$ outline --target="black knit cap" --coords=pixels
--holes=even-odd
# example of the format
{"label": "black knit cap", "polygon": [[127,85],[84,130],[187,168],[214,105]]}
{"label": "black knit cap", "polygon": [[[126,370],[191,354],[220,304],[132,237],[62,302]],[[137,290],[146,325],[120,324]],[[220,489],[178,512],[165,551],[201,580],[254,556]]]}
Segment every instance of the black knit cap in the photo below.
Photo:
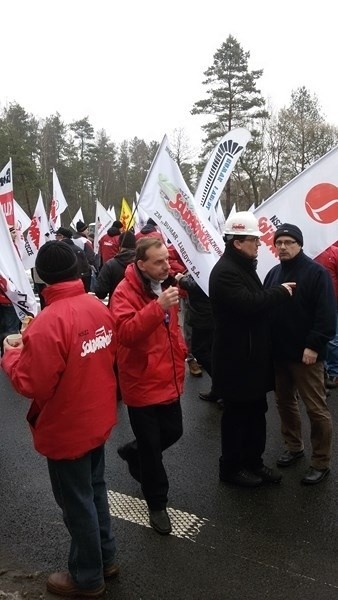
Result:
{"label": "black knit cap", "polygon": [[61,241],[48,241],[39,250],[37,256],[35,265],[38,275],[45,283],[50,284],[76,279],[79,277],[77,257],[70,245]]}
{"label": "black knit cap", "polygon": [[72,236],[72,232],[71,230],[64,227],[59,227],[57,231],[55,232],[56,236],[58,234],[63,236],[66,238],[71,238]]}
{"label": "black knit cap", "polygon": [[135,249],[136,247],[136,240],[135,235],[130,231],[128,230],[119,235],[119,246],[123,248],[130,249]]}
{"label": "black knit cap", "polygon": [[301,230],[295,225],[289,223],[285,223],[278,227],[274,235],[274,244],[278,238],[282,236],[288,236],[292,238],[301,246],[303,246],[303,235]]}
{"label": "black knit cap", "polygon": [[81,233],[85,231],[88,227],[89,226],[82,221],[80,219],[76,224],[76,228],[77,232]]}
{"label": "black knit cap", "polygon": [[115,228],[121,229],[123,227],[123,223],[119,220],[115,220],[112,225],[112,227],[117,227]]}

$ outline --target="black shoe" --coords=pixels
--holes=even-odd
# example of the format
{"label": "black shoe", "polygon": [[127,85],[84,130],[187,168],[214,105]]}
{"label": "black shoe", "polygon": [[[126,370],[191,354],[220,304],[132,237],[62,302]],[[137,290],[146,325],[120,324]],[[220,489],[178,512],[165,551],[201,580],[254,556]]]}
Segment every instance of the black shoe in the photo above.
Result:
{"label": "black shoe", "polygon": [[149,522],[152,528],[160,534],[163,535],[169,535],[172,530],[170,520],[166,510],[165,509],[161,510],[149,510]]}
{"label": "black shoe", "polygon": [[232,483],[241,487],[257,487],[263,483],[263,479],[259,476],[252,472],[245,469],[242,469],[236,473],[224,475],[220,472],[220,481],[228,483]]}
{"label": "black shoe", "polygon": [[117,450],[118,455],[125,461],[127,462],[130,475],[137,481],[141,482],[140,466],[136,450],[134,450],[130,447],[130,443],[120,447]]}
{"label": "black shoe", "polygon": [[280,467],[286,467],[291,465],[297,461],[299,459],[304,456],[304,450],[301,450],[297,452],[292,452],[288,450],[285,450],[278,460],[277,459],[276,464]]}
{"label": "black shoe", "polygon": [[282,476],[278,471],[263,465],[262,467],[253,470],[254,474],[261,478],[263,482],[264,483],[280,483],[282,478]]}
{"label": "black shoe", "polygon": [[312,485],[316,484],[320,482],[329,474],[330,470],[329,468],[324,469],[322,470],[318,470],[310,466],[304,477],[302,478],[301,483],[307,485]]}
{"label": "black shoe", "polygon": [[338,377],[332,376],[328,376],[328,377],[325,381],[325,386],[328,390],[335,389],[338,387]]}
{"label": "black shoe", "polygon": [[218,400],[218,396],[211,390],[208,392],[199,392],[198,397],[199,395],[199,398],[205,401],[212,402],[217,402]]}

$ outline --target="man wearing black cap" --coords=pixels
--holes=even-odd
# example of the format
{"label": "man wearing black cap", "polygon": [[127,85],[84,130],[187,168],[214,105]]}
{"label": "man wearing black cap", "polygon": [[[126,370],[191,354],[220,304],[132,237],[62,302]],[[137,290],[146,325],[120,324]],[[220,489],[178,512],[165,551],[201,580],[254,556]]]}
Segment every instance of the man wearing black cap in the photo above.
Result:
{"label": "man wearing black cap", "polygon": [[[73,238],[72,238],[74,242],[85,254],[89,264],[92,272],[95,274],[97,270],[97,262],[92,243],[88,237],[88,225],[80,220],[76,224],[77,234],[74,234]],[[90,282],[89,287],[90,289]]]}
{"label": "man wearing black cap", "polygon": [[90,291],[92,273],[90,265],[88,261],[85,252],[78,245],[74,243],[71,230],[63,227],[59,227],[55,233],[56,241],[62,241],[68,244],[74,252],[76,256],[78,261],[79,273],[79,277],[82,279],[86,293]]}
{"label": "man wearing black cap", "polygon": [[158,230],[156,222],[151,218],[150,217],[147,221],[146,225],[136,234],[136,240],[142,239],[144,237],[154,237],[163,240],[161,232]]}
{"label": "man wearing black cap", "polygon": [[126,266],[135,261],[136,245],[135,235],[130,231],[125,231],[119,235],[119,252],[104,264],[100,271],[94,286],[94,291],[98,298],[103,299],[109,294],[109,302],[108,306],[110,306],[111,297],[117,286],[124,277]]}
{"label": "man wearing black cap", "polygon": [[120,245],[119,242],[119,237],[123,230],[123,225],[121,221],[114,221],[111,227],[107,231],[107,233],[100,238],[99,243],[99,258],[100,266],[104,265],[107,261],[115,257],[119,250]]}
{"label": "man wearing black cap", "polygon": [[[116,420],[116,382],[112,366],[115,358],[115,343],[112,333],[112,318],[105,305],[86,293],[78,276],[77,258],[70,246],[62,242],[55,241],[44,244],[39,250],[36,261],[37,274],[48,285],[43,292],[47,306],[24,330],[21,346],[13,348],[5,341],[2,365],[17,392],[32,400],[27,417],[32,433],[36,450],[47,458],[49,474],[55,499],[62,510],[64,521],[71,537],[71,545],[68,562],[69,572],[54,573],[48,578],[47,587],[49,592],[63,596],[100,597],[105,591],[104,578],[115,576],[118,571],[115,561],[115,542],[111,527],[104,471],[104,445]],[[97,394],[97,380],[102,386]]]}
{"label": "man wearing black cap", "polygon": [[309,469],[301,480],[306,485],[317,484],[327,476],[330,470],[332,431],[332,423],[330,413],[327,406],[324,379],[324,362],[328,342],[335,336],[335,298],[332,282],[329,275],[325,269],[303,253],[303,236],[301,231],[296,225],[285,223],[275,231],[274,243],[279,255],[280,264],[271,269],[265,280],[265,286],[268,287],[291,280],[296,282],[296,289],[291,302],[286,306],[282,305],[275,309],[273,320],[273,330],[277,404],[281,420],[281,427],[286,449],[277,462],[278,466],[285,467],[293,464],[304,455],[304,446],[301,429],[301,418],[298,403],[298,392],[305,405],[311,425],[312,456]]}

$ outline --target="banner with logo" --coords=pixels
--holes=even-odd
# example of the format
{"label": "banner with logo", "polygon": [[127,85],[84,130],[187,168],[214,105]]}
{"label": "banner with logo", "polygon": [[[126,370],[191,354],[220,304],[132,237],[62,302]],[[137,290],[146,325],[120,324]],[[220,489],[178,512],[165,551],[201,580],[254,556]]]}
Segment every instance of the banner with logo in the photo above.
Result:
{"label": "banner with logo", "polygon": [[14,306],[17,314],[21,320],[28,314],[34,316],[37,314],[37,305],[31,285],[17,251],[12,241],[4,213],[0,206],[0,237],[1,241],[0,266],[0,287],[5,294],[10,300]]}
{"label": "banner with logo", "polygon": [[8,224],[10,226],[14,226],[14,208],[13,187],[12,164],[11,158],[9,161],[0,173],[0,203]]}
{"label": "banner with logo", "polygon": [[34,267],[37,253],[39,249],[46,241],[46,234],[49,233],[49,224],[42,197],[41,192],[40,192],[33,216],[28,229],[24,246],[24,252],[22,252],[22,260],[25,267],[27,269]]}
{"label": "banner with logo", "polygon": [[168,142],[167,136],[165,135],[140,193],[139,204],[158,225],[166,238],[170,239],[187,268],[203,291],[208,295],[208,285],[209,275],[211,270],[224,251],[224,243],[221,236],[217,233],[206,218],[198,212],[191,193],[184,180]]}
{"label": "banner with logo", "polygon": [[212,152],[199,182],[195,195],[195,202],[203,210],[209,212],[212,207],[215,207],[232,171],[251,138],[250,132],[244,128],[238,128],[229,131],[217,144]]}
{"label": "banner with logo", "polygon": [[61,215],[65,210],[67,208],[68,204],[65,198],[58,179],[55,169],[53,169],[53,195],[50,210],[49,221],[49,225],[50,239],[55,239],[55,232],[61,225]]}
{"label": "banner with logo", "polygon": [[94,246],[94,251],[96,255],[99,249],[98,242],[112,225],[113,221],[112,217],[99,201],[96,201],[96,210],[95,223]]}
{"label": "banner with logo", "polygon": [[23,234],[28,228],[31,222],[30,218],[16,201],[14,198],[13,202],[14,212],[14,225],[16,233],[15,244],[18,250],[21,259],[23,259],[25,252],[25,239]]}
{"label": "banner with logo", "polygon": [[278,226],[286,222],[297,225],[302,230],[304,241],[304,252],[313,259],[338,239],[338,146],[337,146],[297,176],[257,208],[254,213],[259,222],[259,228],[263,235],[260,239],[262,245],[259,250],[258,259],[258,273],[262,279],[273,266],[278,263],[277,253],[273,243],[274,232]]}

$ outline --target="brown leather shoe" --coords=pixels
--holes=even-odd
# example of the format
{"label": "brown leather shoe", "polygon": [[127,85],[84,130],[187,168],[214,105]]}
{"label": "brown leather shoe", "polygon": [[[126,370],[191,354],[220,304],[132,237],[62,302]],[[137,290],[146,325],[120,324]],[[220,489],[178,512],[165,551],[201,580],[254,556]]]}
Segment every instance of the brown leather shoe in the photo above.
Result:
{"label": "brown leather shoe", "polygon": [[57,572],[50,575],[47,581],[47,589],[50,593],[61,596],[77,597],[96,598],[101,597],[104,593],[106,588],[104,584],[97,588],[93,589],[87,589],[79,588],[73,581],[69,572]]}
{"label": "brown leather shoe", "polygon": [[188,364],[189,370],[191,375],[196,377],[200,377],[204,374],[203,373],[197,362],[195,358],[194,358],[190,360],[189,359]]}
{"label": "brown leather shoe", "polygon": [[104,567],[104,571],[103,571],[105,580],[106,579],[113,578],[117,576],[119,574],[120,568],[118,565],[114,564],[111,565],[107,567]]}

